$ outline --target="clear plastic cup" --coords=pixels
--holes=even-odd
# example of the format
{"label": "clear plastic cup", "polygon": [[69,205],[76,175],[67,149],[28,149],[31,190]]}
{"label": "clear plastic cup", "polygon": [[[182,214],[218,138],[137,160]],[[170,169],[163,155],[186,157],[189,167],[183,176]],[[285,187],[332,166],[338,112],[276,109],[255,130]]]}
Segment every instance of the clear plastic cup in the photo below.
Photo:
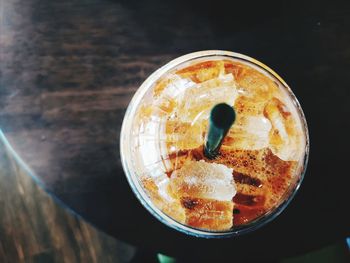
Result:
{"label": "clear plastic cup", "polygon": [[[309,148],[309,141],[307,125],[301,106],[287,84],[272,70],[257,60],[244,55],[227,51],[210,50],[191,53],[173,60],[156,71],[146,79],[135,94],[127,109],[123,122],[120,139],[120,149],[123,168],[131,188],[144,207],[161,222],[181,232],[198,237],[217,238],[238,235],[255,230],[273,219],[284,210],[299,188],[306,170]],[[206,126],[210,108],[218,102],[231,103],[235,108],[238,118],[231,128],[222,146],[222,158],[212,161],[206,160],[200,153],[201,146],[205,140]],[[210,170],[204,179],[200,178],[201,185],[193,190],[189,184],[190,178],[196,166]],[[234,182],[227,183],[224,174],[229,168],[232,173]],[[195,193],[195,197],[185,192],[187,188]],[[227,212],[232,208],[232,221]],[[232,227],[221,227],[221,221],[227,225]],[[235,193],[233,200],[227,200]],[[247,159],[239,159],[241,155]],[[213,163],[224,165],[219,167]],[[176,189],[183,191],[179,194]]]}

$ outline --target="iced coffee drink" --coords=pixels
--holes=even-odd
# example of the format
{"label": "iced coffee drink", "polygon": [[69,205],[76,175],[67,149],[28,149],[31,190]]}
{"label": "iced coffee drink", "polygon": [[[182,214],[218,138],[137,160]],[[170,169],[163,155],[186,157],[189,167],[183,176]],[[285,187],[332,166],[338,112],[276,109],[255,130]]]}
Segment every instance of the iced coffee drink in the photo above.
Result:
{"label": "iced coffee drink", "polygon": [[[296,191],[301,181],[305,169],[308,151],[308,137],[305,119],[299,104],[288,86],[276,73],[256,60],[236,53],[221,51],[204,51],[190,54],[177,59],[169,63],[148,78],[135,95],[125,116],[121,137],[121,150],[123,166],[133,190],[146,208],[161,221],[172,227],[189,234],[210,237],[243,232],[251,230],[275,217],[284,208]],[[236,119],[221,142],[217,155],[209,159],[204,150],[208,133],[210,113],[214,106],[222,103],[232,106],[236,114]]]}

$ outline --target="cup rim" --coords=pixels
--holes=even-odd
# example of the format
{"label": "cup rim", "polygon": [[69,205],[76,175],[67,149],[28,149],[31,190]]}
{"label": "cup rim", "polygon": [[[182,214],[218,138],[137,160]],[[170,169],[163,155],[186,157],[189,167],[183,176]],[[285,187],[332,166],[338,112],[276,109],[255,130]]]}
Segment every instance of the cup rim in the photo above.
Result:
{"label": "cup rim", "polygon": [[[251,57],[242,54],[229,51],[217,50],[205,50],[191,53],[181,56],[172,60],[152,73],[140,86],[134,95],[127,108],[123,121],[120,136],[120,142],[119,147],[122,165],[125,175],[132,190],[143,206],[155,217],[161,222],[169,227],[188,235],[206,238],[220,238],[237,236],[251,232],[263,226],[277,217],[288,205],[294,197],[300,186],[304,178],[308,162],[310,145],[308,128],[305,116],[298,100],[286,82],[273,70],[261,62]],[[305,145],[304,158],[298,180],[290,191],[289,196],[274,208],[266,213],[262,216],[254,220],[247,225],[238,228],[234,228],[226,231],[213,231],[191,227],[187,225],[179,223],[161,210],[155,205],[147,194],[136,174],[132,169],[131,159],[126,157],[131,155],[130,148],[130,133],[134,116],[140,102],[145,94],[163,74],[185,62],[188,62],[192,60],[207,57],[214,57],[217,56],[222,56],[236,59],[253,64],[274,77],[282,84],[296,108],[302,122],[305,136]]]}

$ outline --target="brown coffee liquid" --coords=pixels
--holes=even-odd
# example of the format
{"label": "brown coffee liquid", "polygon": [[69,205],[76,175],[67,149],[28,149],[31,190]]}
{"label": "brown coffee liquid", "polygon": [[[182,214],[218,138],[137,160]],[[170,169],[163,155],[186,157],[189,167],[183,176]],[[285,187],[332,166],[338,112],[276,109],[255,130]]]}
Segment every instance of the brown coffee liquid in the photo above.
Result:
{"label": "brown coffee liquid", "polygon": [[[206,158],[203,153],[203,147],[189,150],[184,150],[170,154],[166,160],[171,161],[173,166],[177,169],[181,168],[183,163],[189,160],[196,161],[203,160],[207,162],[213,162],[225,165],[234,169],[232,175],[237,187],[237,193],[233,198],[234,205],[233,216],[233,222],[235,226],[245,224],[259,217],[271,209],[276,206],[288,189],[293,183],[293,174],[297,163],[293,161],[284,161],[277,157],[267,148],[253,151],[245,150],[228,150],[224,144],[219,154],[214,160]],[[174,170],[169,170],[166,174],[170,177]]]}
{"label": "brown coffee liquid", "polygon": [[[147,160],[146,169],[141,167],[143,183],[153,202],[164,212],[184,224],[194,227],[212,230],[223,230],[227,227],[234,227],[249,224],[280,205],[290,194],[297,182],[302,168],[300,163],[304,154],[304,135],[297,110],[275,81],[253,68],[236,61],[224,60],[209,60],[193,64],[184,68],[176,70],[156,83],[150,101],[140,108],[138,117],[139,125],[136,130],[141,138],[137,145],[136,153],[140,152],[140,160]],[[210,199],[200,198],[184,193],[177,195],[170,191],[170,199],[164,198],[164,193],[168,192],[168,188],[161,189],[166,181],[172,181],[175,172],[192,162],[198,161],[221,164],[233,170],[232,175],[237,191],[231,201]],[[231,100],[237,114],[237,119],[223,141],[218,156],[212,160],[206,158],[203,153],[203,146],[208,122],[208,118],[203,118],[212,105],[226,99]],[[151,164],[147,157],[156,153],[160,156]],[[164,170],[165,179],[159,176],[159,170]],[[154,148],[152,153],[146,144],[150,144]],[[152,131],[147,131],[148,127],[152,127]],[[181,85],[188,85],[183,90]],[[176,200],[169,201],[172,197]]]}

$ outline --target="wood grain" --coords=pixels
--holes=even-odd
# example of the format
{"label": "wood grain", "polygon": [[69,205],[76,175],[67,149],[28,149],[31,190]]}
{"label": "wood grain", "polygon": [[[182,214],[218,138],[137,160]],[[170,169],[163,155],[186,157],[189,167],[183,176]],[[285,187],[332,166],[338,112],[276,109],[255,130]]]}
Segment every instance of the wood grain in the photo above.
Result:
{"label": "wood grain", "polygon": [[66,263],[85,262],[89,263],[104,262],[129,262],[135,252],[134,248],[98,231],[92,226],[70,211],[60,202],[46,193],[32,177],[30,171],[19,162],[14,153],[3,140],[3,136],[0,132],[0,257],[0,262],[4,263],[53,262]]}
{"label": "wood grain", "polygon": [[[312,0],[303,2],[268,0],[253,5],[251,1],[147,0],[66,0],[58,1],[36,0],[0,0],[0,126],[16,151],[53,193],[72,209],[108,233],[124,241],[147,247],[171,256],[192,257],[193,261],[217,259],[218,255],[224,260],[231,257],[234,249],[235,260],[258,257],[280,257],[305,252],[344,237],[348,233],[350,220],[341,207],[347,207],[347,184],[339,184],[347,172],[347,158],[348,120],[350,41],[350,5]],[[301,102],[310,128],[311,155],[305,179],[297,195],[288,207],[276,220],[250,235],[226,240],[198,240],[173,231],[152,217],[134,196],[127,182],[121,166],[119,152],[119,133],[126,107],[133,94],[149,74],[171,59],[190,52],[207,49],[229,50],[252,56],[265,63],[283,77]],[[265,253],[274,246],[274,254]]]}

